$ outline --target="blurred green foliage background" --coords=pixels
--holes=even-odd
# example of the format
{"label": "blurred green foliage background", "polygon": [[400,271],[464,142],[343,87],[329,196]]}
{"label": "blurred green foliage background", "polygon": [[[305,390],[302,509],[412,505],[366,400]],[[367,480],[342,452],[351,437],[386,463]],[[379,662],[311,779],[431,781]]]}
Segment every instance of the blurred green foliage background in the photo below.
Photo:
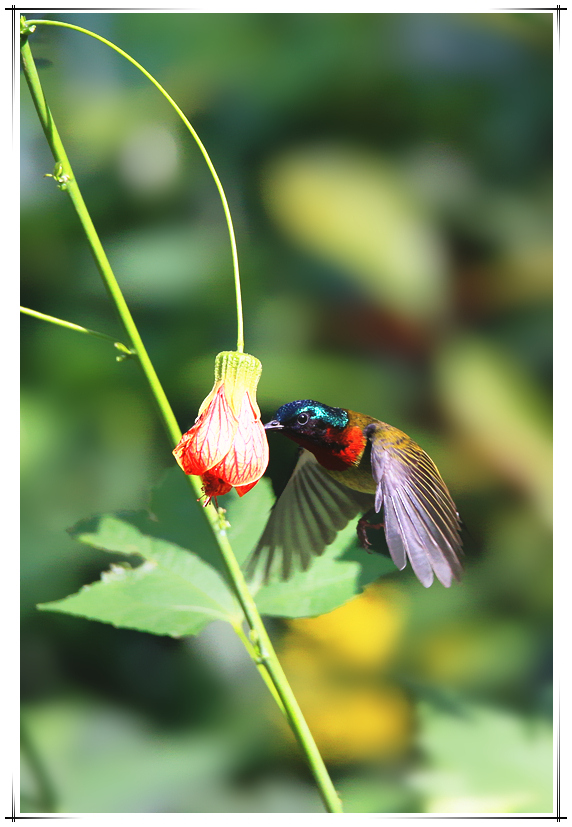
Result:
{"label": "blurred green foliage background", "polygon": [[[84,14],[57,17],[108,37],[152,72],[190,118],[210,154],[228,196],[237,234],[244,296],[246,349],[264,362],[258,400],[266,420],[285,401],[308,397],[370,413],[410,433],[435,458],[465,521],[466,575],[462,585],[424,590],[409,571],[388,575],[350,603],[322,618],[271,623],[281,656],[348,812],[552,812],[551,356],[552,352],[552,16],[548,14]],[[26,317],[22,319],[22,629],[22,811],[105,812],[321,812],[321,804],[308,772],[256,672],[229,628],[215,622],[196,639],[171,640],[35,610],[36,603],[57,599],[98,578],[109,556],[74,542],[65,530],[94,513],[144,508],[150,490],[174,461],[135,364],[119,363],[107,344]],[[174,112],[139,72],[101,44],[74,32],[40,27],[30,40],[46,95],[88,207],[182,429],[187,430],[211,385],[214,355],[236,344],[230,248],[220,201],[203,159]],[[21,166],[22,305],[123,338],[70,204],[47,177],[54,165],[22,79]],[[295,447],[275,438],[268,473],[279,492],[294,463]]]}

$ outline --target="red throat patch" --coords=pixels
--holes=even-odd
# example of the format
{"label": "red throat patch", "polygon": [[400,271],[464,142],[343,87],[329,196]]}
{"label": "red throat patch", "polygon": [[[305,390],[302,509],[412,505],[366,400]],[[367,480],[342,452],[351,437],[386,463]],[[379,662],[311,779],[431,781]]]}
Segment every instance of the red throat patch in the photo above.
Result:
{"label": "red throat patch", "polygon": [[[341,450],[334,450],[332,453],[342,461],[346,465],[358,464],[366,444],[366,439],[361,428],[357,426],[345,430],[344,435],[343,446],[340,446]],[[338,448],[337,444],[335,447]]]}
{"label": "red throat patch", "polygon": [[326,469],[342,471],[353,465],[358,464],[366,444],[366,439],[361,428],[356,425],[341,432],[329,428],[324,435],[323,441],[320,445],[300,437],[296,437],[295,441],[315,455],[319,463]]}

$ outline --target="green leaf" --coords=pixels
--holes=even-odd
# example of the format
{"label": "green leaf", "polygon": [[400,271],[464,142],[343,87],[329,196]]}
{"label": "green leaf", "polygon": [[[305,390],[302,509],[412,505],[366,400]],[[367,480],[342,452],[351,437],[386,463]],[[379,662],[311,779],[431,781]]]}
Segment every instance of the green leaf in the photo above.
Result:
{"label": "green leaf", "polygon": [[226,584],[215,570],[194,554],[172,543],[144,534],[134,525],[113,516],[99,517],[92,531],[78,530],[74,536],[81,542],[107,551],[143,557],[144,562],[133,569],[129,564],[112,564],[109,570],[102,573],[100,581],[84,587],[77,593],[61,600],[39,605],[40,609],[61,612],[109,623],[121,627],[176,637],[197,633],[214,619],[223,619],[232,623],[241,616],[239,608]]}
{"label": "green leaf", "polygon": [[[332,610],[362,591],[370,582],[396,568],[391,561],[380,554],[369,554],[357,545],[354,520],[337,537],[321,556],[314,559],[308,571],[295,573],[288,581],[273,580],[266,586],[251,586],[259,611],[266,616],[295,617],[315,616]],[[244,567],[264,528],[274,501],[274,496],[270,480],[263,478],[241,499],[234,490],[218,500],[226,510],[226,517],[230,525],[228,537],[238,562]],[[198,529],[202,531],[204,521],[199,511],[190,500],[188,484],[178,468],[169,470],[153,494],[152,509],[156,521],[150,525],[150,530],[186,546]],[[225,576],[221,555],[208,528],[209,537],[197,544],[201,556]]]}
{"label": "green leaf", "polygon": [[316,616],[331,611],[361,592],[368,584],[382,575],[395,570],[394,564],[387,558],[378,554],[369,554],[357,545],[355,523],[351,522],[346,528],[339,532],[335,540],[319,557],[315,558],[306,572],[298,572],[288,580],[272,579],[267,585],[252,589],[260,614],[290,618]]}
{"label": "green leaf", "polygon": [[228,531],[228,538],[238,561],[241,565],[247,561],[264,529],[274,502],[275,498],[270,480],[263,478],[257,484],[246,496],[240,498],[233,489],[223,502],[224,506],[227,510],[227,519],[230,524]]}
{"label": "green leaf", "polygon": [[[145,533],[173,543],[184,548],[191,548],[200,554],[201,559],[226,576],[219,549],[202,508],[197,506],[195,493],[185,475],[176,465],[167,470],[160,481],[151,491],[148,519],[143,524]],[[134,518],[130,515],[128,518],[131,523]]]}
{"label": "green leaf", "polygon": [[427,796],[427,812],[508,812],[552,813],[552,730],[547,721],[526,719],[510,712],[478,705],[465,705],[454,715],[421,703],[420,708],[420,745],[426,758],[427,769],[414,776],[413,785]]}
{"label": "green leaf", "polygon": [[[226,578],[226,571],[220,551],[210,528],[201,511],[193,501],[193,493],[185,476],[178,467],[173,467],[166,472],[162,480],[153,491],[151,501],[152,520],[145,524],[145,532],[185,547],[197,548],[202,559],[216,569]],[[226,510],[226,518],[230,525],[227,534],[237,560],[241,564],[248,558],[264,528],[274,501],[272,487],[269,479],[261,479],[249,493],[240,499],[234,488],[230,493],[219,499],[219,505]]]}
{"label": "green leaf", "polygon": [[[222,556],[206,521],[194,502],[187,480],[176,467],[169,470],[152,494],[150,512],[138,512],[120,517],[107,515],[80,523],[69,533],[80,542],[113,553],[143,558],[143,563],[131,567],[130,563],[113,563],[100,580],[63,599],[39,605],[40,609],[61,612],[148,632],[176,637],[197,633],[214,619],[224,619],[232,623],[243,616],[227,582]],[[268,616],[293,617],[315,616],[332,610],[357,594],[374,579],[394,569],[392,562],[379,554],[368,554],[357,546],[353,521],[337,537],[321,556],[315,559],[307,572],[298,572],[287,581],[275,580],[264,586],[254,585],[252,591],[260,612]],[[262,532],[275,498],[269,480],[263,479],[242,499],[234,491],[222,498],[229,523],[228,536],[239,564],[245,564]]]}

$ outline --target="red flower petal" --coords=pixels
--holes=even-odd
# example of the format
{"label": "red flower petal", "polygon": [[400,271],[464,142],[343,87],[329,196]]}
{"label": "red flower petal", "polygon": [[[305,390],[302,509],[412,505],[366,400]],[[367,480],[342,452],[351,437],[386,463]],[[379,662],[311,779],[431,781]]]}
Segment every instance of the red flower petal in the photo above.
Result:
{"label": "red flower petal", "polygon": [[229,451],[221,462],[211,469],[217,475],[233,486],[244,486],[259,480],[267,466],[269,457],[268,452],[268,444],[265,431],[247,390],[243,399],[237,429]]}
{"label": "red flower petal", "polygon": [[230,407],[224,391],[224,385],[221,384],[205,410],[201,414],[193,427],[184,434],[173,453],[178,463],[186,474],[201,475],[222,461],[229,450],[238,427],[238,422]]}
{"label": "red flower petal", "polygon": [[238,495],[241,497],[243,496],[255,486],[260,480],[258,479],[251,483],[246,485],[240,486],[236,486],[235,489]]}

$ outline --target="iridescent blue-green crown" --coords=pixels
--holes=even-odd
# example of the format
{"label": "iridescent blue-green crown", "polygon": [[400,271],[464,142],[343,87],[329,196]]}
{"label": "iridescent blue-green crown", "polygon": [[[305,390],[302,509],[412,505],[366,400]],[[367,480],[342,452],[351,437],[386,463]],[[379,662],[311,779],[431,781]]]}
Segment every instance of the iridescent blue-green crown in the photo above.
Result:
{"label": "iridescent blue-green crown", "polygon": [[348,413],[343,409],[329,406],[314,400],[307,399],[287,403],[279,408],[276,414],[276,418],[280,423],[285,425],[289,423],[302,413],[308,413],[312,419],[320,420],[335,428],[343,429],[347,424],[349,420]]}

